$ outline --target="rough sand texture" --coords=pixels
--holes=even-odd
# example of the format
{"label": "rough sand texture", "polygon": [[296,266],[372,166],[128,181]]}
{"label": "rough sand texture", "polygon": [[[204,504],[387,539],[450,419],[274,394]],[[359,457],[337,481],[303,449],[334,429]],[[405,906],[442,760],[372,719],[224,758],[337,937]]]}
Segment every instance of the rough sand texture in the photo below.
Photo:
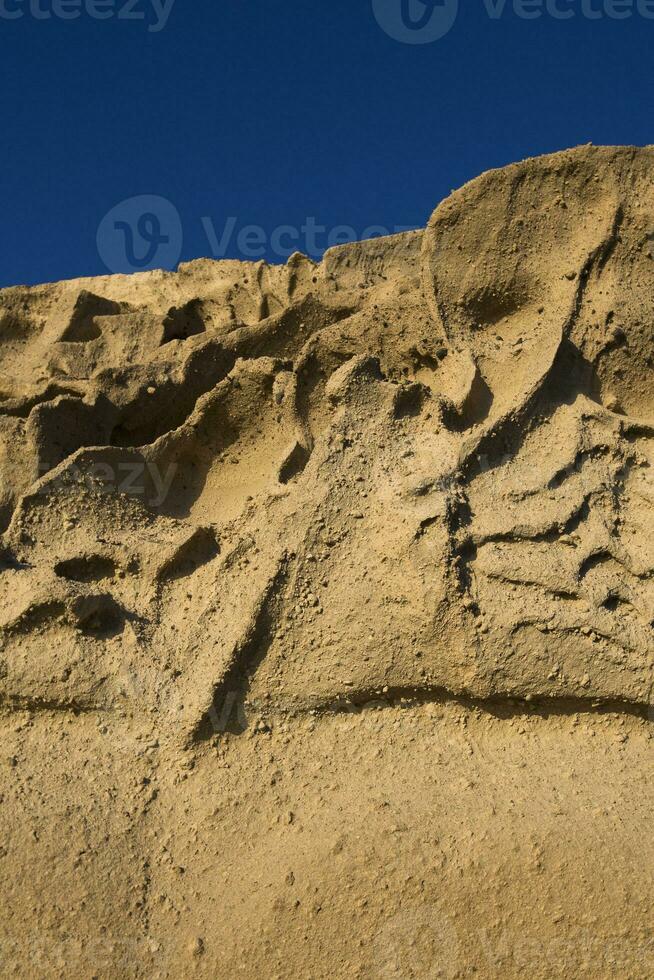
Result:
{"label": "rough sand texture", "polygon": [[170,273],[112,276],[0,291],[0,872],[0,974],[10,977],[391,978],[650,978],[654,973],[652,690],[654,658],[654,149],[584,147],[485,174],[442,202],[423,231],[332,249],[318,265],[297,254],[284,266],[199,260]]}

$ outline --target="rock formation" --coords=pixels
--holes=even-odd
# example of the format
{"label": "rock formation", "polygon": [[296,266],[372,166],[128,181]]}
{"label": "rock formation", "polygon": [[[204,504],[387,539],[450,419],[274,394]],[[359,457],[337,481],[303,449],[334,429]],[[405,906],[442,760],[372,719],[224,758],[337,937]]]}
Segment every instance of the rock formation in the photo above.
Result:
{"label": "rock formation", "polygon": [[7,977],[649,977],[654,972],[651,724],[654,650],[654,149],[584,147],[486,173],[439,204],[425,231],[337,247],[317,265],[298,253],[284,266],[200,259],[169,272],[105,277],[0,291],[0,699],[2,731],[0,858],[4,884],[0,961]]}

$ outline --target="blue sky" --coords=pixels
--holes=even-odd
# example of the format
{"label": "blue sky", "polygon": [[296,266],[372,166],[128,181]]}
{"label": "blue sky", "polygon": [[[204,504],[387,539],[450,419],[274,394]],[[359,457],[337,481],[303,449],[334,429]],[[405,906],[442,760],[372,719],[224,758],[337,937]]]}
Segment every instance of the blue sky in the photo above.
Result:
{"label": "blue sky", "polygon": [[0,179],[0,285],[31,283],[160,265],[205,255],[282,260],[294,247],[317,254],[331,241],[371,231],[423,225],[436,204],[451,190],[484,170],[528,156],[587,142],[644,144],[654,141],[654,1],[643,0],[546,0],[469,0],[414,0],[90,0],[0,0],[0,71],[2,75],[2,164]]}

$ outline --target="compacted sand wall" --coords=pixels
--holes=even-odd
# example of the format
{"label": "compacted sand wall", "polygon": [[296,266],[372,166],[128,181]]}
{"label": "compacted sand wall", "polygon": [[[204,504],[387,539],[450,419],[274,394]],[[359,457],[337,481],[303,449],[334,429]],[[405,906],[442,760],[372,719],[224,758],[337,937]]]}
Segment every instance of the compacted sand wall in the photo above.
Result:
{"label": "compacted sand wall", "polygon": [[484,174],[439,205],[425,230],[332,249],[319,265],[296,253],[285,266],[201,260],[165,272],[106,277],[0,291],[0,876],[0,961],[2,976],[219,978],[650,977],[654,974],[651,708],[654,646],[654,149],[584,147]]}

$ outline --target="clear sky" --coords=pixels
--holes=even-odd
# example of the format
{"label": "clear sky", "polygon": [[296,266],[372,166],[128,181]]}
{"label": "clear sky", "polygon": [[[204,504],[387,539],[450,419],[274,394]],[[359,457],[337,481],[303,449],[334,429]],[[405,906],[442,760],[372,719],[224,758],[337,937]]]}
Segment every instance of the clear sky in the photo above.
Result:
{"label": "clear sky", "polygon": [[0,70],[2,77],[0,200],[0,285],[37,282],[152,266],[174,267],[177,261],[206,255],[281,260],[295,248],[315,255],[334,240],[423,225],[436,204],[451,190],[484,170],[528,156],[583,143],[654,143],[654,0],[458,0],[280,0],[0,0]]}

